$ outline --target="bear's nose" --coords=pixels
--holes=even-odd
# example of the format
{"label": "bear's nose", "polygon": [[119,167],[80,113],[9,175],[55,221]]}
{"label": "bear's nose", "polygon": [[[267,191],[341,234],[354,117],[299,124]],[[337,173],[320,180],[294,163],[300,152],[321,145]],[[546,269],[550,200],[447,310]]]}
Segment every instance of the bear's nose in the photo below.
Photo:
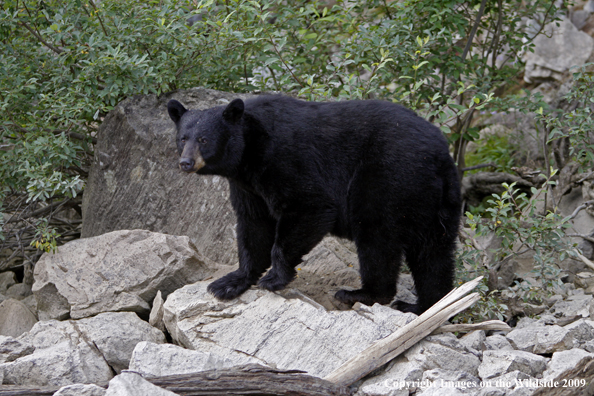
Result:
{"label": "bear's nose", "polygon": [[192,158],[182,158],[179,163],[179,165],[180,169],[186,172],[191,172],[193,169],[195,162]]}

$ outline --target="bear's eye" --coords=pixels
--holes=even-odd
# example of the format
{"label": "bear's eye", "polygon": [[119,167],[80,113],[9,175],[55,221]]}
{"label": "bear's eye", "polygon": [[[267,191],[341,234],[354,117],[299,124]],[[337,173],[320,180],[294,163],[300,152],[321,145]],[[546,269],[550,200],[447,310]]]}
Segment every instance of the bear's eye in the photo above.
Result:
{"label": "bear's eye", "polygon": [[186,137],[183,137],[179,140],[183,143],[187,142],[186,141]]}
{"label": "bear's eye", "polygon": [[200,137],[198,140],[199,143],[201,144],[205,144],[207,143],[207,139],[203,137]]}

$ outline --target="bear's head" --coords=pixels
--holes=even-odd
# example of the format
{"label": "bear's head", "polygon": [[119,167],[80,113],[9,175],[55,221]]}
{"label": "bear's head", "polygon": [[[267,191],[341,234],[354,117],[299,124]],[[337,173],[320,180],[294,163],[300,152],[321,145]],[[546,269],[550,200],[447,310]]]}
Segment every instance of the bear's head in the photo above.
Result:
{"label": "bear's head", "polygon": [[179,165],[180,169],[189,173],[197,172],[203,174],[216,174],[227,176],[239,162],[243,148],[242,120],[244,113],[244,102],[240,99],[235,99],[229,105],[211,108],[203,111],[197,110],[187,110],[178,100],[169,100],[167,107],[170,118],[175,122],[177,131],[176,140],[178,152],[180,156]]}

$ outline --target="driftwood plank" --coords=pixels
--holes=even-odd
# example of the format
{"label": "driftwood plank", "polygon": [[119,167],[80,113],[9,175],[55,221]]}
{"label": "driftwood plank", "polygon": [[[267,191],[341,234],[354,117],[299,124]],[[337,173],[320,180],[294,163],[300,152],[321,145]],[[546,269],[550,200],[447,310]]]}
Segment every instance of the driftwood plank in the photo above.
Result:
{"label": "driftwood plank", "polygon": [[477,286],[483,277],[481,276],[453,290],[419,317],[387,337],[376,342],[360,354],[351,359],[323,379],[336,384],[346,386],[350,385],[391,360],[411,347],[430,334],[452,316],[462,311],[472,305],[481,297],[476,293],[465,296]]}
{"label": "driftwood plank", "polygon": [[462,324],[444,325],[439,327],[431,333],[434,334],[438,334],[448,332],[469,332],[479,330],[489,331],[491,330],[506,331],[510,331],[511,327],[506,323],[502,321],[496,320],[485,321],[485,322],[470,324]]}

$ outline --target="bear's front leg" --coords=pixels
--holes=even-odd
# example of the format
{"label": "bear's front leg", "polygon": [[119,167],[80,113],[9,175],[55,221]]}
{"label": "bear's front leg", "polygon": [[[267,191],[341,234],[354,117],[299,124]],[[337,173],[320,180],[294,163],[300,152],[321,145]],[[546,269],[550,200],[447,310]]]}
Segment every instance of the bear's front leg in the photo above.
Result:
{"label": "bear's front leg", "polygon": [[302,257],[315,247],[330,230],[332,226],[334,217],[331,212],[309,211],[307,212],[295,212],[282,215],[277,224],[275,242],[271,252],[272,267],[268,272],[258,283],[260,287],[272,291],[282,290],[295,278],[296,273],[295,267],[301,262]]}
{"label": "bear's front leg", "polygon": [[276,222],[269,214],[266,205],[262,199],[231,184],[231,201],[237,217],[237,225],[236,229],[239,259],[239,269],[230,273],[211,283],[208,287],[208,291],[220,300],[230,300],[239,296],[256,283],[261,276],[271,264],[271,252],[275,237]]}

